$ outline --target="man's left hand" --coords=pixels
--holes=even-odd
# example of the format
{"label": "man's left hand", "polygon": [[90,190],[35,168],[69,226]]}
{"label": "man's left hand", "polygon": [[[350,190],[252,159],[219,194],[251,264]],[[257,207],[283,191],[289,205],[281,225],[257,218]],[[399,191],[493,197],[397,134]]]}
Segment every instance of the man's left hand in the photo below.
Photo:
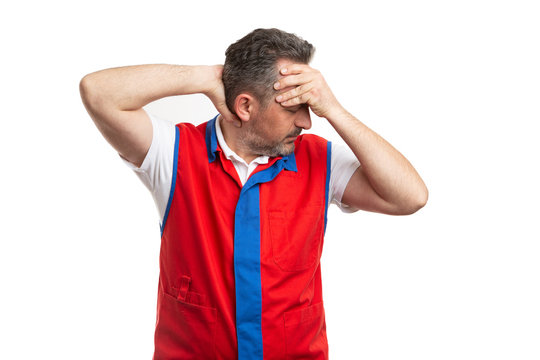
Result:
{"label": "man's left hand", "polygon": [[276,101],[285,107],[290,107],[306,103],[316,115],[320,117],[328,118],[337,111],[342,110],[341,106],[330,89],[321,73],[317,70],[312,68],[308,65],[302,64],[288,64],[280,69],[280,74],[284,76],[273,85],[276,90],[283,89],[293,86],[295,87],[276,96]]}

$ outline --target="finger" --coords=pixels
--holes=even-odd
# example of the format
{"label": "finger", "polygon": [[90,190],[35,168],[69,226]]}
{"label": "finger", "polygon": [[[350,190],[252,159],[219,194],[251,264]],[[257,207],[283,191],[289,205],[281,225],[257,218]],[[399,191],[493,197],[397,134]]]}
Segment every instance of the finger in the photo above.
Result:
{"label": "finger", "polygon": [[241,127],[241,121],[236,115],[231,112],[230,111],[226,105],[227,104],[220,104],[218,111],[223,117],[226,121],[233,123],[233,125],[237,127]]}
{"label": "finger", "polygon": [[278,90],[286,88],[290,86],[296,86],[309,82],[312,78],[305,74],[299,74],[297,75],[291,75],[285,76],[277,81],[274,85],[274,89]]}
{"label": "finger", "polygon": [[314,86],[312,82],[308,82],[307,84],[304,84],[296,87],[288,91],[282,93],[277,96],[276,99],[277,102],[282,102],[304,94],[309,92],[313,89],[313,85]]}
{"label": "finger", "polygon": [[286,101],[281,102],[280,104],[286,107],[288,107],[306,103],[306,104],[309,103],[310,97],[311,99],[310,92],[308,92],[292,98]]}
{"label": "finger", "polygon": [[305,64],[288,64],[280,69],[280,74],[284,75],[299,74],[303,72],[310,71],[308,70],[312,69],[309,65]]}
{"label": "finger", "polygon": [[230,114],[227,118],[226,116],[226,120],[231,122],[234,126],[239,128],[242,126],[242,122],[235,114],[229,113]]}

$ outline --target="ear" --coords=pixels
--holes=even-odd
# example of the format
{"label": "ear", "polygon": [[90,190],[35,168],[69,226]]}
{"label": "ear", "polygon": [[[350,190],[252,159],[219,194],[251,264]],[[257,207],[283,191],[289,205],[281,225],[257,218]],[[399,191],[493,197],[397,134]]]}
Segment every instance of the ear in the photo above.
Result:
{"label": "ear", "polygon": [[238,118],[242,121],[249,121],[252,117],[256,109],[258,103],[256,99],[252,95],[248,93],[240,93],[236,98],[234,104],[234,109]]}

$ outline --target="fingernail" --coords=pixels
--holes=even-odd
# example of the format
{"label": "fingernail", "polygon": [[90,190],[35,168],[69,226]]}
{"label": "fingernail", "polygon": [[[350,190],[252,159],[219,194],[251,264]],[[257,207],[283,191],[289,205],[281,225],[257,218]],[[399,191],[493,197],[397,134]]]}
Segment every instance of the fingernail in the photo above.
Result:
{"label": "fingernail", "polygon": [[279,89],[280,85],[279,81],[278,83],[277,81],[274,85],[275,90],[276,89]]}
{"label": "fingernail", "polygon": [[283,75],[284,74],[287,72],[287,68],[283,68],[281,71]]}
{"label": "fingernail", "polygon": [[278,102],[282,100],[283,97],[280,95],[276,97],[276,99]]}

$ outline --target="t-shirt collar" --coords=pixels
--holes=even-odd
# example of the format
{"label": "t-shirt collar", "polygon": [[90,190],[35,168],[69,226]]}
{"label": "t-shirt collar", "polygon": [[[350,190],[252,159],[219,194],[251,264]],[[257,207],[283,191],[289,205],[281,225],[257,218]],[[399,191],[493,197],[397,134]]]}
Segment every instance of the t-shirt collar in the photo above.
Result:
{"label": "t-shirt collar", "polygon": [[[224,155],[226,155],[227,159],[235,158],[234,156],[246,165],[246,162],[229,148],[224,139],[218,120],[220,113],[207,123],[205,134],[205,138],[207,147],[208,160],[211,164],[216,158],[216,151],[222,151]],[[282,163],[284,169],[291,171],[297,172],[295,153],[293,152],[286,156],[276,158],[278,162]],[[260,164],[266,164],[270,160],[268,156],[260,156],[252,161],[252,163],[256,161]],[[218,132],[220,133],[221,141],[218,140]]]}
{"label": "t-shirt collar", "polygon": [[[246,161],[233,151],[227,144],[225,140],[222,132],[220,123],[221,123],[219,114],[215,122],[216,134],[218,143],[227,159],[231,160],[235,160],[249,166]],[[261,155],[253,160],[250,164],[254,163],[259,164],[266,164],[269,160],[268,156]]]}

